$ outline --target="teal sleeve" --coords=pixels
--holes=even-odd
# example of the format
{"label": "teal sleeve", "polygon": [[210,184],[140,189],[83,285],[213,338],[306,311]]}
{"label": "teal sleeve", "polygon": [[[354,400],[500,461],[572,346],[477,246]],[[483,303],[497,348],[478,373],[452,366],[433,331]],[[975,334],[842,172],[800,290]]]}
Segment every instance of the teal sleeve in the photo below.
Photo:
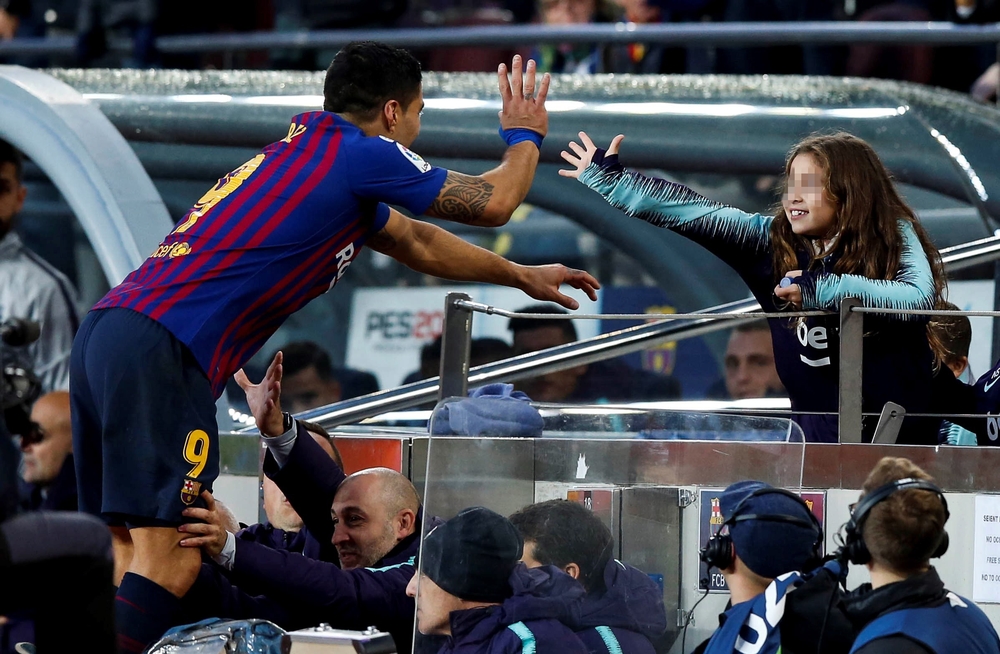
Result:
{"label": "teal sleeve", "polygon": [[719,251],[725,249],[731,256],[734,246],[738,252],[752,252],[759,255],[770,250],[770,227],[774,217],[747,213],[733,207],[710,200],[683,185],[652,177],[614,165],[600,165],[592,162],[579,177],[580,181],[603,196],[612,206],[631,216],[640,218],[658,227],[666,228],[691,238],[726,259]]}
{"label": "teal sleeve", "polygon": [[[900,268],[893,280],[878,280],[854,274],[816,273],[807,272],[798,280],[802,295],[802,308],[807,309],[836,309],[843,298],[852,297],[860,299],[865,307],[900,309],[932,309],[935,303],[936,291],[931,266],[912,224],[905,220],[899,220],[899,228],[903,237],[903,250],[900,260]],[[906,315],[898,317],[902,320],[920,320],[921,316]]]}

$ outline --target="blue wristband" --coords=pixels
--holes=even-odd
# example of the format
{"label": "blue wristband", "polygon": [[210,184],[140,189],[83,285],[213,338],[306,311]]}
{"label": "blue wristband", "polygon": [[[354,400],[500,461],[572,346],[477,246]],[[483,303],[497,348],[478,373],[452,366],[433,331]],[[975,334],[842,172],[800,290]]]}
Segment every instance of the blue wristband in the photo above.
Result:
{"label": "blue wristband", "polygon": [[508,146],[512,146],[523,141],[532,141],[540,150],[543,139],[542,135],[532,130],[525,128],[514,128],[506,130],[501,127],[498,130],[499,135],[504,139]]}

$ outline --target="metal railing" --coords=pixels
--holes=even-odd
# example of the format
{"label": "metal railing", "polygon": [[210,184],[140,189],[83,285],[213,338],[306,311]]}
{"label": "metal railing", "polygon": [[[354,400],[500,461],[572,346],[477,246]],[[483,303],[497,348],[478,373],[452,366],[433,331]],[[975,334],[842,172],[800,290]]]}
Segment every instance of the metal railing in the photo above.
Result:
{"label": "metal railing", "polygon": [[[650,324],[635,326],[567,344],[472,368],[468,367],[467,353],[463,365],[459,353],[442,354],[442,365],[448,365],[449,379],[441,389],[438,377],[350,399],[302,413],[299,417],[316,422],[328,429],[360,421],[383,413],[405,409],[436,400],[443,396],[462,395],[469,385],[477,386],[500,381],[512,382],[639,351],[665,343],[699,336],[760,319],[760,306],[755,300],[749,299],[713,307],[696,313],[706,317],[677,320],[658,320]],[[941,250],[946,271],[951,273],[1000,259],[1000,235]],[[860,377],[857,378],[857,392],[851,387],[843,391],[844,396],[857,398],[845,409],[849,412],[847,424],[860,425]],[[460,309],[449,302],[445,310],[458,315],[465,313],[471,325],[471,314],[468,309]],[[463,327],[450,338],[453,345],[464,332]],[[861,324],[862,312],[848,314],[858,319],[853,325]],[[454,370],[464,378],[464,382],[454,380]],[[725,320],[714,319],[719,314],[728,314]],[[449,339],[446,328],[442,347]]]}
{"label": "metal railing", "polygon": [[[813,45],[863,43],[943,45],[966,45],[1000,43],[1000,25],[958,25],[948,22],[818,22],[751,22],[654,24],[610,23],[563,26],[523,25],[347,30],[330,30],[160,36],[156,41],[157,51],[173,54],[230,52],[283,49],[332,49],[360,39],[381,41],[392,45],[419,48],[477,46],[520,46],[536,44],[579,43],[615,44],[641,42],[668,45],[761,46],[789,44],[808,44]],[[75,37],[46,37],[42,38],[18,38],[0,42],[0,55],[73,55],[76,49]],[[112,39],[108,45],[112,51],[127,52],[133,47],[130,39]]]}

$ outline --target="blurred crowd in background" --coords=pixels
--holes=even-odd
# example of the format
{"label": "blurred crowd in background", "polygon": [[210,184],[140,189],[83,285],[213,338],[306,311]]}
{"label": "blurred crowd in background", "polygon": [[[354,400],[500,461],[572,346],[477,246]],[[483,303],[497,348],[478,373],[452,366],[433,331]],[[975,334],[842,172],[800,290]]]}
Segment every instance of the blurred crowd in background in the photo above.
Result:
{"label": "blurred crowd in background", "polygon": [[[156,52],[157,36],[248,32],[410,27],[499,26],[525,24],[561,25],[624,22],[641,24],[748,21],[949,21],[958,24],[986,24],[1000,21],[999,0],[290,0],[201,0],[0,0],[0,40],[18,37],[74,37],[76,46],[74,54],[48,55],[9,54],[2,61],[33,66],[105,66],[116,67],[324,69],[334,52],[300,49],[201,54],[167,54]],[[843,75],[897,79],[969,92],[982,101],[995,98],[998,76],[996,48],[992,45],[935,47],[918,45],[782,46],[746,48],[670,47],[639,43],[604,46],[583,44],[534,46],[530,43],[518,48],[484,46],[432,48],[416,52],[428,71],[490,71],[516,51],[535,58],[542,70],[560,73],[679,73]],[[127,48],[108,47],[129,38]]]}

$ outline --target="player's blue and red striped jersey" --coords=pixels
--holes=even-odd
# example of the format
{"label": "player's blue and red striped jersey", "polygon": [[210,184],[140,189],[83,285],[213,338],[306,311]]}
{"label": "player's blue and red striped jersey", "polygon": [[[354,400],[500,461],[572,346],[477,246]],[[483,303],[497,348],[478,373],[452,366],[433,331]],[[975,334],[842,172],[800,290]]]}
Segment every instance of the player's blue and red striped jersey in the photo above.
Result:
{"label": "player's blue and red striped jersey", "polygon": [[252,357],[288,316],[335,285],[368,238],[384,227],[390,213],[385,203],[401,205],[416,214],[425,212],[442,188],[447,171],[432,166],[400,144],[385,137],[367,137],[360,129],[331,112],[310,112],[295,117],[287,135],[223,178],[206,193],[144,263],[104,297],[93,309],[123,307],[136,310],[159,322],[193,352],[219,396],[228,378]]}

